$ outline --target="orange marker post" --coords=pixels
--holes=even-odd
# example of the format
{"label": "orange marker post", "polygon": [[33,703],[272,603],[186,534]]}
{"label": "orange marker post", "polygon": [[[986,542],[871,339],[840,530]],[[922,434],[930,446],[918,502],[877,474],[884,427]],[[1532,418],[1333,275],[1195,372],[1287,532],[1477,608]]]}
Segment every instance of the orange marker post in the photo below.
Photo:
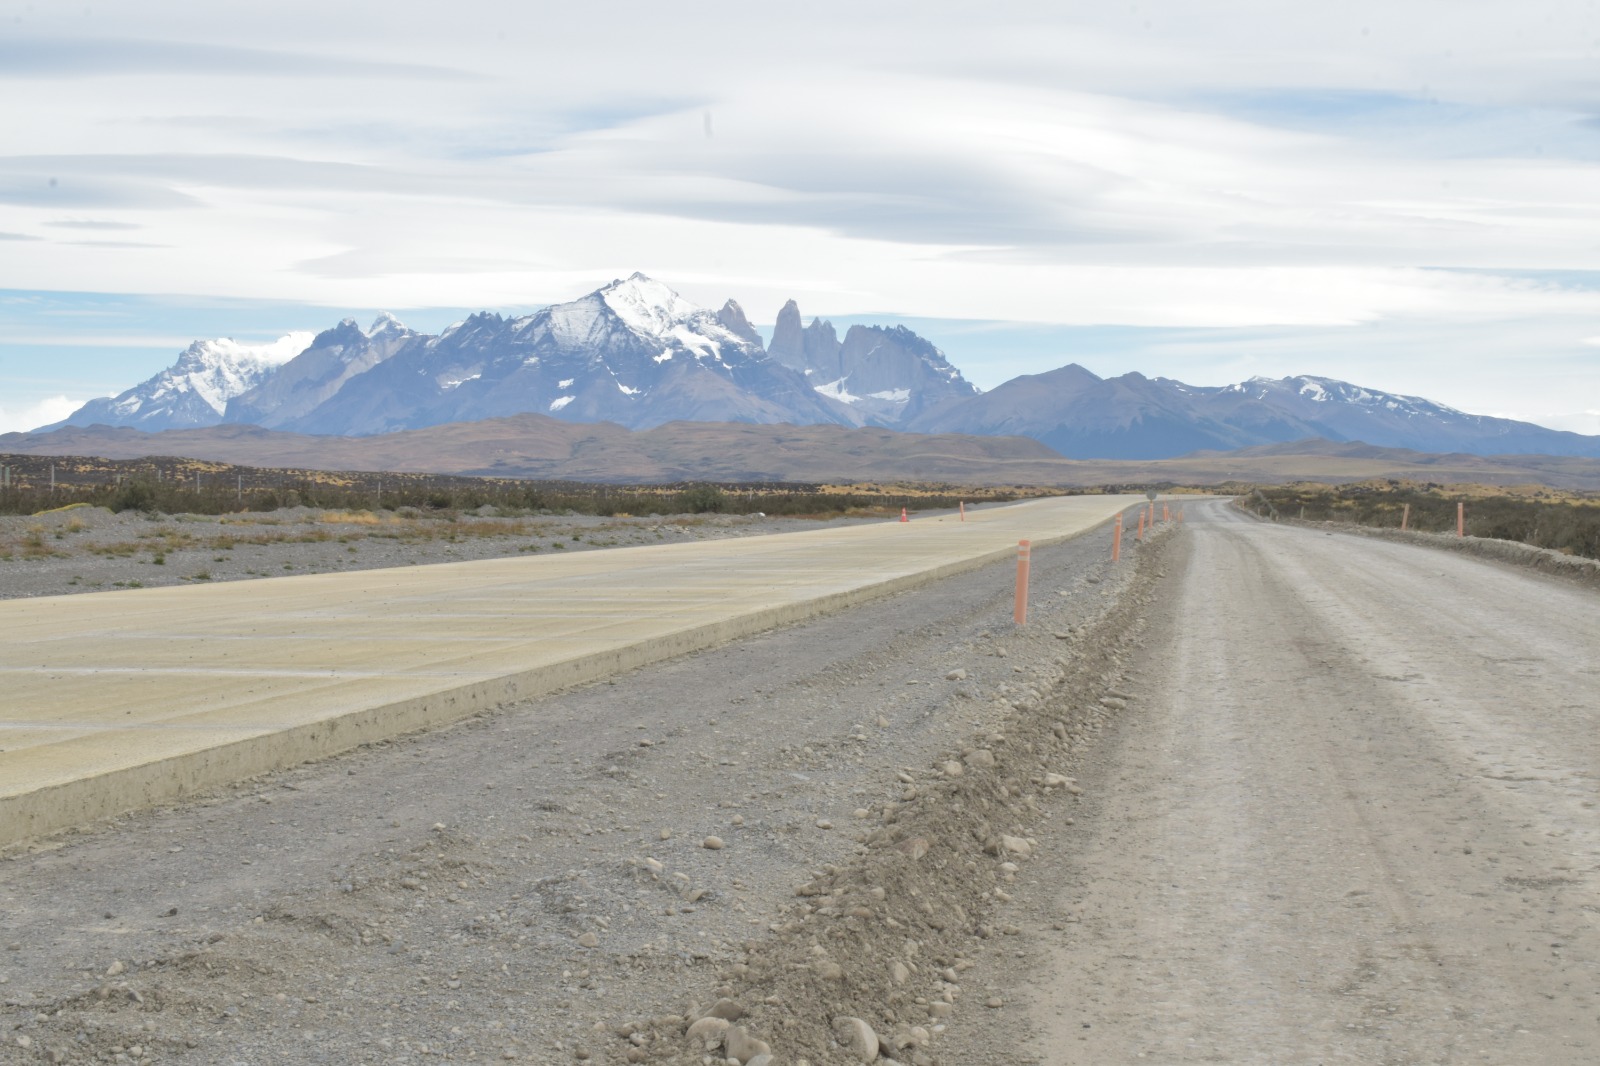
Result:
{"label": "orange marker post", "polygon": [[1139,524],[1136,536],[1136,541],[1142,541],[1145,528],[1145,511],[1142,507],[1139,512]]}
{"label": "orange marker post", "polygon": [[1162,520],[1164,524],[1170,521],[1170,511],[1169,504],[1164,502],[1162,510]]}
{"label": "orange marker post", "polygon": [[1016,587],[1014,611],[1014,620],[1017,625],[1025,625],[1027,619],[1028,595],[1031,555],[1031,542],[1027,540],[1020,540],[1018,549]]}
{"label": "orange marker post", "polygon": [[959,520],[964,522],[965,511],[964,506],[964,501],[959,501],[958,505],[959,507]]}
{"label": "orange marker post", "polygon": [[1112,560],[1114,563],[1119,561],[1123,530],[1123,517],[1120,513],[1115,516],[1114,534],[1112,548]]}
{"label": "orange marker post", "polygon": [[1464,502],[1458,502],[1458,537],[1464,537]]}

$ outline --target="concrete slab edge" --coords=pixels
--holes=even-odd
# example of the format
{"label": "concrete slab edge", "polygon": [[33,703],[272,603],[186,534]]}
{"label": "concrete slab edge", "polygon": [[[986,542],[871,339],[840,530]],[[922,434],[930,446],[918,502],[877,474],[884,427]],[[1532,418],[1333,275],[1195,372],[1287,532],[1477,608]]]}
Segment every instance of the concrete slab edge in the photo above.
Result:
{"label": "concrete slab edge", "polygon": [[[804,601],[765,609],[490,680],[452,688],[198,751],[0,798],[0,849],[164,804],[183,801],[235,782],[346,752],[363,745],[445,725],[515,701],[539,697],[776,628],[809,620],[1014,557],[1016,550],[1010,547]],[[1060,543],[1093,531],[1085,530],[1031,541],[1037,547]]]}

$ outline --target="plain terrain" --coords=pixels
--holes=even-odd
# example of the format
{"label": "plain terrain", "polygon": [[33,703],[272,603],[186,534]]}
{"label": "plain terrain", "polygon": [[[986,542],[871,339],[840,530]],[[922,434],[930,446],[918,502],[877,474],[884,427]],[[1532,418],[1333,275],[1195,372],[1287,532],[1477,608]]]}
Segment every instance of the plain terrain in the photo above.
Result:
{"label": "plain terrain", "polygon": [[855,482],[874,481],[1002,485],[1085,486],[1149,484],[1207,485],[1407,478],[1430,482],[1510,485],[1534,483],[1600,491],[1600,459],[1530,455],[1431,454],[1359,443],[1312,440],[1155,460],[1068,460],[1030,438],[905,433],[879,428],[676,422],[636,433],[611,423],[569,423],[535,413],[363,437],[306,436],[232,425],[152,434],[125,427],[69,427],[46,434],[0,434],[0,456],[99,456],[116,459],[179,456],[245,465],[628,482],[713,481]]}
{"label": "plain terrain", "polygon": [[173,515],[76,507],[41,515],[0,517],[0,599],[128,588],[243,580],[289,574],[360,570],[520,555],[760,535],[871,520],[840,518],[824,521],[756,515],[691,514],[614,517],[575,514],[499,515],[492,506],[466,513],[419,510],[362,511],[298,508],[213,515]]}

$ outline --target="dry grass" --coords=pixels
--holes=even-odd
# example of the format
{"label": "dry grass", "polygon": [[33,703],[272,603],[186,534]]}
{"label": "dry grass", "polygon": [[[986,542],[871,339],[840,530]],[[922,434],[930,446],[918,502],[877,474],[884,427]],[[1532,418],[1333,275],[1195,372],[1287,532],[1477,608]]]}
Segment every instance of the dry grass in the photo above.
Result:
{"label": "dry grass", "polygon": [[327,524],[357,525],[370,526],[385,524],[392,524],[402,520],[395,515],[382,516],[366,511],[355,512],[349,511],[328,511],[318,516],[317,521]]}

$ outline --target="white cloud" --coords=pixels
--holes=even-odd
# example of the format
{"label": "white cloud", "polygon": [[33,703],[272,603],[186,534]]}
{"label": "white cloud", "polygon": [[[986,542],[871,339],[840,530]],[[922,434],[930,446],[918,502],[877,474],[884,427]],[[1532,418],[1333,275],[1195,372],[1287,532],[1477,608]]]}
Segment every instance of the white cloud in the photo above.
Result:
{"label": "white cloud", "polygon": [[[0,258],[0,287],[275,300],[344,307],[537,306],[643,268],[713,307],[732,294],[760,317],[793,295],[811,312],[1192,328],[1305,327],[1304,345],[1330,361],[1298,369],[1353,377],[1362,353],[1321,346],[1326,327],[1470,323],[1504,351],[1551,352],[1550,335],[1587,336],[1600,314],[1596,291],[1526,280],[1527,270],[1590,270],[1600,237],[1600,125],[1595,125],[1600,9],[1542,0],[1510,9],[1496,0],[1356,0],[1313,8],[1254,0],[1146,0],[1137,5],[1014,5],[974,20],[969,4],[929,0],[911,20],[891,5],[655,5],[618,0],[600,25],[587,7],[461,0],[444,21],[422,0],[394,0],[375,21],[366,5],[287,0],[209,6],[153,0],[80,15],[46,4],[14,26],[15,71],[48,89],[0,115],[2,230],[28,237],[27,254]],[[1456,365],[1448,379],[1493,395],[1497,364]],[[1388,350],[1388,372],[1438,365],[1434,350]],[[131,238],[85,242],[85,219],[107,236]],[[1036,371],[1074,357],[1041,351]],[[1555,371],[1535,377],[1551,394],[1563,388]]]}
{"label": "white cloud", "polygon": [[1600,410],[1592,410],[1571,413],[1551,414],[1535,417],[1529,420],[1552,428],[1590,435],[1600,435]]}
{"label": "white cloud", "polygon": [[63,394],[44,398],[24,406],[0,407],[0,432],[26,432],[63,419],[78,409],[86,401],[70,399]]}

